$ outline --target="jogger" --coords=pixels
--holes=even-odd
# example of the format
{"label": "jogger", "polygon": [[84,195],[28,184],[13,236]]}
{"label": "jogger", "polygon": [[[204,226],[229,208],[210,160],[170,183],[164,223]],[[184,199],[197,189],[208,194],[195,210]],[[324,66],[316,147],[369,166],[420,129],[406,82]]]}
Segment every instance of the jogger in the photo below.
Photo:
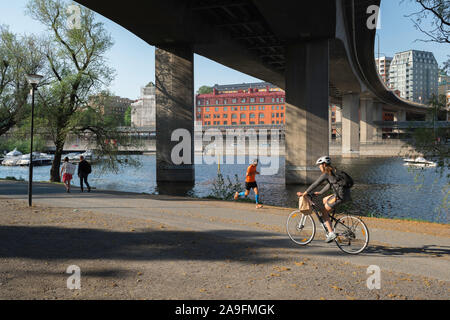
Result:
{"label": "jogger", "polygon": [[260,173],[255,169],[257,169],[258,161],[256,158],[249,167],[248,167],[246,175],[246,180],[245,187],[246,191],[241,193],[237,192],[235,194],[234,199],[236,200],[240,197],[247,197],[249,194],[252,188],[255,194],[256,208],[258,209],[264,207],[260,204],[259,199],[259,193],[257,184],[255,179],[255,175]]}

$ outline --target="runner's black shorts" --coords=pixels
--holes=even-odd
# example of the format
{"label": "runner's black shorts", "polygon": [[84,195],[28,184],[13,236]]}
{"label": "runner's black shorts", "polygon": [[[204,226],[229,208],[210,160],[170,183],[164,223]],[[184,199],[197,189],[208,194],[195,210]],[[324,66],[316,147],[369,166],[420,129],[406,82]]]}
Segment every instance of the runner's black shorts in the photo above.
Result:
{"label": "runner's black shorts", "polygon": [[245,188],[246,190],[250,190],[254,188],[257,188],[257,183],[255,182],[246,182],[245,184]]}

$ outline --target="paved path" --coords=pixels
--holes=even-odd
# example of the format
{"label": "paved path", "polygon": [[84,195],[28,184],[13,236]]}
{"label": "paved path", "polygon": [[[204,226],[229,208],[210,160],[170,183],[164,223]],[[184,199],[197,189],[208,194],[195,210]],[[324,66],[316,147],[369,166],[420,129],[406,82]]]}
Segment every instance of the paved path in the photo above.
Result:
{"label": "paved path", "polygon": [[[257,244],[263,247],[285,249],[295,248],[295,244],[289,240],[285,232],[286,218],[290,211],[286,209],[272,207],[256,210],[252,204],[202,200],[167,196],[159,196],[97,190],[91,193],[81,193],[76,188],[69,194],[64,192],[64,187],[52,184],[36,183],[34,187],[34,203],[56,207],[85,209],[97,212],[114,214],[123,217],[145,218],[183,230],[201,232],[219,237]],[[370,245],[365,253],[357,256],[344,255],[334,244],[326,244],[320,239],[313,241],[308,247],[298,247],[299,258],[311,256],[337,260],[362,266],[377,265],[384,271],[391,271],[450,281],[450,237],[396,231],[376,228],[368,221],[371,239]],[[27,184],[22,182],[0,181],[0,197],[25,200],[27,196]]]}

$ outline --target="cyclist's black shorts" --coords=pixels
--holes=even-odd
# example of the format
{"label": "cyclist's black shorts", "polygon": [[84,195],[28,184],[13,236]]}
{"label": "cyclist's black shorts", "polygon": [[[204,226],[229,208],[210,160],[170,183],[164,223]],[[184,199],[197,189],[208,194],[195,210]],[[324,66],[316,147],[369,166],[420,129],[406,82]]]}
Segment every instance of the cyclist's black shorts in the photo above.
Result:
{"label": "cyclist's black shorts", "polygon": [[[327,205],[331,208],[333,209],[338,205],[344,202],[344,201],[335,195],[331,196],[327,201]],[[336,200],[333,203],[333,201],[335,198]]]}
{"label": "cyclist's black shorts", "polygon": [[246,182],[245,184],[245,188],[246,190],[250,190],[254,188],[257,188],[257,183],[255,182]]}

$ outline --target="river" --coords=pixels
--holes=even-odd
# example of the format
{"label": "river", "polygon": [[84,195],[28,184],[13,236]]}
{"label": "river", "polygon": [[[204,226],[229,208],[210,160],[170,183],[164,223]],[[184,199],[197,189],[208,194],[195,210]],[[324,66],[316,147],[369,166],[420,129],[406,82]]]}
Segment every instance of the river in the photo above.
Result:
{"label": "river", "polygon": [[[338,168],[344,170],[351,175],[355,182],[352,192],[352,210],[356,211],[363,215],[372,215],[393,218],[402,218],[417,219],[435,222],[448,223],[448,196],[449,188],[446,177],[449,172],[445,170],[442,175],[433,168],[419,169],[414,170],[404,165],[401,158],[367,158],[351,159],[335,158],[334,163]],[[91,185],[99,189],[113,190],[155,194],[160,193],[175,193],[198,197],[205,197],[210,195],[212,184],[217,174],[217,165],[196,165],[196,184],[192,186],[187,186],[182,190],[175,190],[171,187],[162,190],[161,185],[158,189],[155,178],[156,159],[155,155],[135,155],[141,163],[141,167],[122,167],[118,173],[102,172],[97,165],[93,165],[93,172],[89,178]],[[289,207],[295,207],[297,203],[296,192],[305,190],[306,186],[284,186],[284,157],[280,157],[280,169],[276,175],[257,177],[262,200],[266,204]],[[233,179],[237,173],[243,182],[245,177],[246,164],[222,164],[220,168],[223,175]],[[10,167],[0,166],[0,178],[12,177],[28,180],[28,167]],[[34,181],[49,181],[50,166],[34,167]],[[75,179],[74,184],[79,186],[79,180]]]}

